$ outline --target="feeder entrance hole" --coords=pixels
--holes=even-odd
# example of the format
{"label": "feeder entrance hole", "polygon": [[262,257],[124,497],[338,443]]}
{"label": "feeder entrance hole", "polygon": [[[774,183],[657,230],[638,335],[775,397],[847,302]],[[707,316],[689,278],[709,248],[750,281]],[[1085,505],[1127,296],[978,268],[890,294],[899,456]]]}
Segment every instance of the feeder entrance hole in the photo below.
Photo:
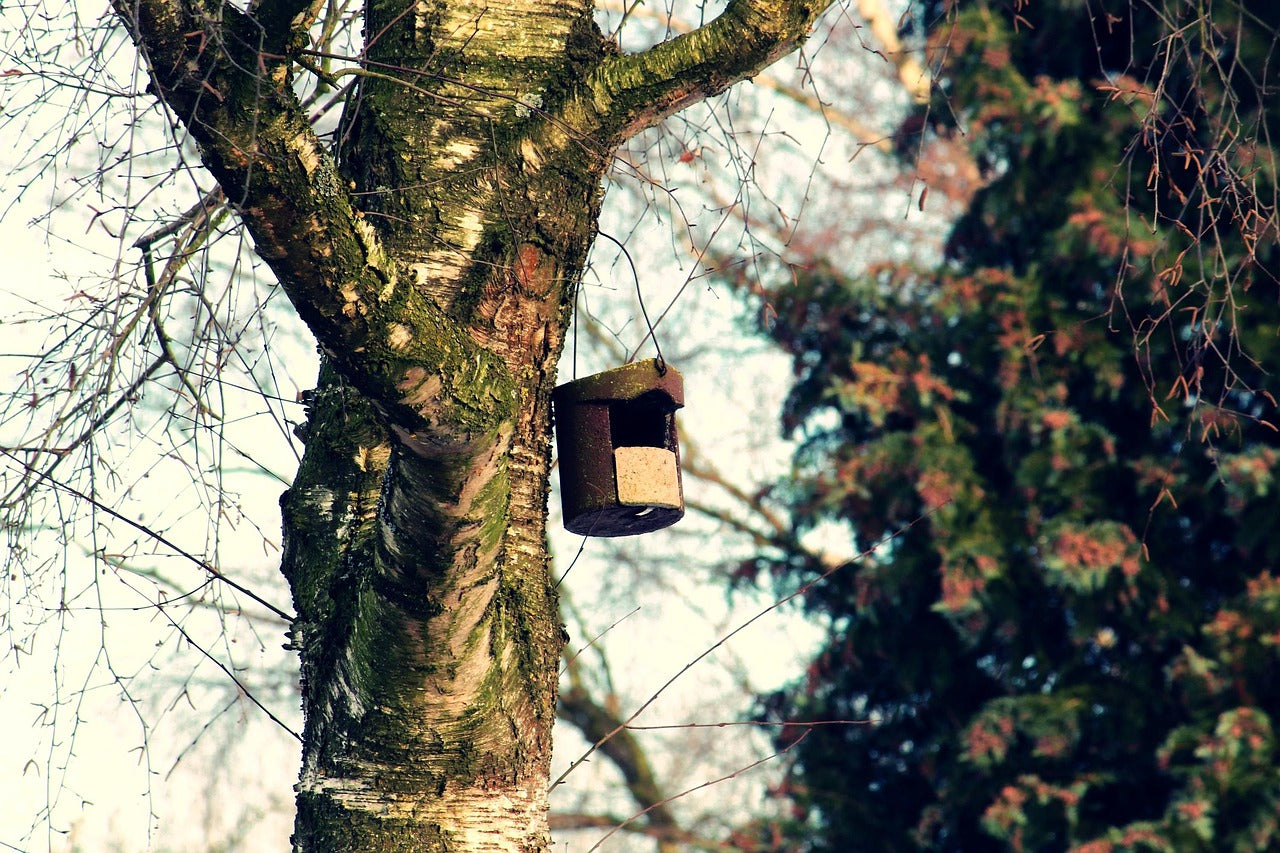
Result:
{"label": "feeder entrance hole", "polygon": [[643,447],[666,448],[670,446],[670,426],[673,418],[669,398],[659,392],[651,392],[633,400],[611,402],[609,419],[612,446],[616,448],[627,447]]}

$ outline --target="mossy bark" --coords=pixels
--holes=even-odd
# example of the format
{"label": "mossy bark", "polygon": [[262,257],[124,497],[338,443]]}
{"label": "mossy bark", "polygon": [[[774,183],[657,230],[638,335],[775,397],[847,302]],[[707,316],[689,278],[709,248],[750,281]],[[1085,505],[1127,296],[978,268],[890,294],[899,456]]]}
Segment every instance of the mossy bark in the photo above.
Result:
{"label": "mossy bark", "polygon": [[339,150],[332,155],[311,130],[290,85],[315,5],[297,0],[259,0],[247,11],[190,0],[116,0],[116,8],[148,66],[154,91],[188,129],[209,169],[324,352],[324,367],[310,406],[306,453],[294,484],[282,499],[286,537],[284,565],[297,610],[292,640],[301,654],[305,726],[295,841],[296,850],[542,850],[547,848],[547,786],[558,661],[563,641],[545,543],[550,446],[549,400],[574,294],[596,226],[602,180],[614,148],[629,135],[753,72],[798,44],[828,0],[737,0],[708,28],[641,54],[621,57],[601,38],[585,0],[368,0],[361,84],[342,121]]}

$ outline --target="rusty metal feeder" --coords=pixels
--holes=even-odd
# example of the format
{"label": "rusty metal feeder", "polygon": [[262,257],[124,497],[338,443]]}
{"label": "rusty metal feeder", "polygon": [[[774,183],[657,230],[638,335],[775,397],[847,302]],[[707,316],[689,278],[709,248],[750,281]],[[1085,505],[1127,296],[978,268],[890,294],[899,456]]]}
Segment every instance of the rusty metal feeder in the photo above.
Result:
{"label": "rusty metal feeder", "polygon": [[684,509],[675,410],[683,406],[683,379],[677,370],[656,359],[640,361],[561,385],[553,393],[564,525],[570,532],[584,536],[611,537],[641,534],[667,527],[683,517]]}

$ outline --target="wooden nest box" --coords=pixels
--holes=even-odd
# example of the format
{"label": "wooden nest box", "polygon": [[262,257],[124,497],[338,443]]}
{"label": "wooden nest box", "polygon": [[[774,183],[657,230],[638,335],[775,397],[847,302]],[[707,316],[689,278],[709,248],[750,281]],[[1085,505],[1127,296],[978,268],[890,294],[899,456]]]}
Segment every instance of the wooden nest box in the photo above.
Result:
{"label": "wooden nest box", "polygon": [[587,536],[610,537],[641,534],[667,527],[683,517],[684,509],[675,411],[684,405],[682,376],[674,369],[651,358],[560,385],[553,393],[564,525],[572,533]]}

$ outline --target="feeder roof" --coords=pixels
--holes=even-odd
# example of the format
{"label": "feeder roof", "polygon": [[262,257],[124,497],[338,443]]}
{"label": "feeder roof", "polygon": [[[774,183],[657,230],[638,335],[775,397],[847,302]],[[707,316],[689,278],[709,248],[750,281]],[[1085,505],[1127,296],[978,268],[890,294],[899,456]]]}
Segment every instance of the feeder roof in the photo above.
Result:
{"label": "feeder roof", "polygon": [[646,359],[576,380],[560,386],[555,390],[554,399],[559,405],[588,402],[629,401],[656,391],[661,392],[671,400],[675,409],[684,406],[682,375],[673,367],[666,365],[665,372],[659,372],[657,359]]}

